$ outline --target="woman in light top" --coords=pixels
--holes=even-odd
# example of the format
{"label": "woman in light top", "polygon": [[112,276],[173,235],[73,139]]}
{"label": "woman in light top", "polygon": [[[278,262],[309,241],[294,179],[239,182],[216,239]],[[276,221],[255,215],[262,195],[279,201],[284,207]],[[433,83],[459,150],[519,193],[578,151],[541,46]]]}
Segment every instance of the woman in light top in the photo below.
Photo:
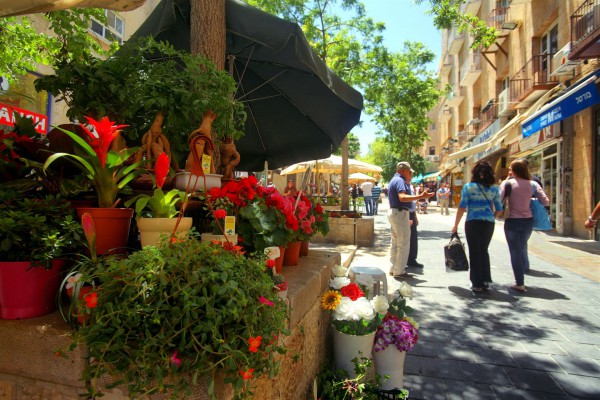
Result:
{"label": "woman in light top", "polygon": [[491,281],[490,260],[488,250],[493,234],[495,226],[495,217],[501,213],[502,205],[498,186],[495,183],[494,170],[488,162],[483,161],[476,164],[472,171],[472,180],[463,187],[452,233],[456,233],[463,214],[467,212],[465,227],[465,234],[468,246],[470,267],[470,277],[473,292],[478,293],[487,290]]}
{"label": "woman in light top", "polygon": [[509,173],[509,178],[502,183],[500,188],[502,199],[506,193],[509,197],[509,215],[504,222],[504,228],[506,239],[509,249],[512,267],[516,283],[510,288],[520,292],[525,292],[524,275],[529,269],[529,262],[527,244],[533,230],[533,219],[530,205],[532,197],[536,197],[544,207],[549,204],[549,199],[540,185],[532,180],[526,161],[522,159],[517,159],[510,164]]}

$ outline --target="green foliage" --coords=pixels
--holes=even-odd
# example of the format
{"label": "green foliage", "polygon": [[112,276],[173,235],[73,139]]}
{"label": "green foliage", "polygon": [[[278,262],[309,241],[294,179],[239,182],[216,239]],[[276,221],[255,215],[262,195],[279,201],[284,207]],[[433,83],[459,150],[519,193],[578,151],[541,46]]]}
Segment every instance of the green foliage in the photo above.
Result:
{"label": "green foliage", "polygon": [[126,207],[130,207],[135,201],[135,211],[138,217],[163,218],[174,218],[178,213],[176,206],[178,202],[184,200],[189,196],[184,191],[180,191],[176,189],[172,189],[166,193],[161,189],[156,188],[152,196],[145,194],[140,194],[129,200],[125,204]]}
{"label": "green foliage", "polygon": [[149,37],[126,43],[116,54],[106,60],[96,59],[81,61],[75,60],[58,65],[53,75],[43,77],[35,81],[36,90],[47,90],[60,100],[64,100],[69,107],[67,117],[83,120],[84,115],[97,119],[106,116],[120,124],[129,124],[123,131],[124,137],[137,144],[150,126],[155,116],[160,110],[164,115],[164,133],[169,139],[175,157],[179,160],[189,153],[188,135],[199,127],[204,113],[210,109],[218,115],[212,126],[217,138],[228,136],[238,138],[243,134],[242,129],[245,119],[243,104],[232,99],[231,93],[235,92],[235,81],[224,71],[217,70],[213,63],[205,57],[176,50],[169,44],[156,42]]}
{"label": "green foliage", "polygon": [[[348,140],[348,157],[354,159],[359,159],[361,152],[359,139],[354,133],[350,132],[346,137]],[[333,154],[341,156],[342,154],[342,149],[340,146]]]}
{"label": "green foliage", "polygon": [[[84,345],[90,350],[90,363],[83,372],[83,380],[89,381],[104,375],[112,375],[116,380],[111,386],[125,384],[133,397],[171,390],[172,398],[182,398],[200,375],[210,376],[209,392],[214,389],[214,374],[222,370],[226,376],[225,382],[233,384],[237,399],[249,395],[249,381],[245,381],[240,373],[254,368],[254,378],[263,375],[274,377],[278,369],[277,355],[285,353],[285,348],[280,345],[279,335],[288,333],[285,329],[288,314],[287,307],[273,289],[273,281],[265,271],[263,259],[252,259],[231,253],[215,245],[194,239],[160,247],[148,246],[124,259],[111,259],[104,268],[97,268],[83,280],[100,282],[97,288],[98,301],[89,318],[74,334],[74,345]],[[249,340],[260,336],[262,340],[256,352],[250,352]],[[89,385],[90,396],[97,394],[98,388]],[[273,302],[272,306],[260,301],[261,296]]]}
{"label": "green foliage", "polygon": [[0,190],[0,261],[30,261],[36,264],[42,264],[48,267],[51,260],[80,249],[82,244],[83,234],[81,227],[67,203],[57,197],[50,196],[39,199],[20,199],[17,192],[7,190]]}
{"label": "green foliage", "polygon": [[[38,68],[37,63],[54,66],[73,60],[84,63],[91,59],[93,53],[103,55],[107,54],[115,49],[115,43],[108,52],[105,52],[98,42],[87,32],[92,17],[102,23],[107,22],[102,9],[78,8],[74,9],[20,17],[8,17],[0,18],[0,63],[0,76],[6,77],[10,82],[14,82],[18,77]],[[36,18],[47,23],[56,36],[36,32],[34,22]]]}

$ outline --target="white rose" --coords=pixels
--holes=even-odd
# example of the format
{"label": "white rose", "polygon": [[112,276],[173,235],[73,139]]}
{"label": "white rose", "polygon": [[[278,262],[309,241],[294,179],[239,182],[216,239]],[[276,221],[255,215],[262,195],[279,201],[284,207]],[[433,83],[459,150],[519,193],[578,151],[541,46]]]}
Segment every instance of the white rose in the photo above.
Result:
{"label": "white rose", "polygon": [[347,276],[348,272],[348,269],[340,265],[337,265],[333,267],[332,271],[334,276],[337,277]]}
{"label": "white rose", "polygon": [[403,298],[408,298],[412,300],[413,296],[413,290],[411,286],[406,283],[407,282],[402,281],[398,290],[400,294]]}
{"label": "white rose", "polygon": [[383,315],[387,313],[389,307],[389,303],[387,297],[382,295],[379,295],[374,297],[375,298],[371,300],[371,303],[373,307],[376,312]]}
{"label": "white rose", "polygon": [[350,279],[346,277],[340,276],[329,280],[329,286],[333,289],[338,290],[345,286],[346,286],[351,283]]}
{"label": "white rose", "polygon": [[373,307],[370,301],[364,297],[362,297],[354,301],[354,311],[356,316],[356,320],[363,319],[368,320],[372,320],[376,315],[373,309]]}
{"label": "white rose", "polygon": [[349,317],[352,313],[353,303],[351,299],[347,297],[342,297],[340,302],[335,309],[333,313],[333,318],[337,320],[349,320]]}

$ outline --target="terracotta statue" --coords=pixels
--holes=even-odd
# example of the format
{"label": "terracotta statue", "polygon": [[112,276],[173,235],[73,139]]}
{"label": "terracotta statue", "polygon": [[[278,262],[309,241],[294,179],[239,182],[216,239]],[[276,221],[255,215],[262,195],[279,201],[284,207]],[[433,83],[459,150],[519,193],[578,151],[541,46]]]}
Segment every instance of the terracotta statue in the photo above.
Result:
{"label": "terracotta statue", "polygon": [[233,142],[233,138],[229,137],[223,139],[219,149],[220,151],[220,159],[219,174],[223,175],[222,179],[227,180],[231,180],[235,179],[235,168],[239,163],[241,158],[239,152],[237,152],[235,144]]}
{"label": "terracotta statue", "polygon": [[[155,160],[164,151],[172,161],[173,159],[169,143],[167,137],[163,134],[162,127],[164,116],[162,112],[158,112],[155,117],[153,122],[148,132],[145,133],[142,138],[140,150],[135,154],[135,162],[139,162],[143,160],[147,160],[145,167],[148,169],[152,168],[152,164],[151,160]],[[176,169],[176,164],[172,166]]]}
{"label": "terracotta statue", "polygon": [[213,111],[209,110],[204,115],[200,127],[192,132],[189,139],[190,150],[184,170],[191,171],[193,175],[202,175],[202,169],[201,165],[202,161],[202,155],[205,154],[211,157],[210,173],[214,174],[216,171],[214,164],[213,154],[214,148],[211,137],[211,128],[213,121],[218,117]]}

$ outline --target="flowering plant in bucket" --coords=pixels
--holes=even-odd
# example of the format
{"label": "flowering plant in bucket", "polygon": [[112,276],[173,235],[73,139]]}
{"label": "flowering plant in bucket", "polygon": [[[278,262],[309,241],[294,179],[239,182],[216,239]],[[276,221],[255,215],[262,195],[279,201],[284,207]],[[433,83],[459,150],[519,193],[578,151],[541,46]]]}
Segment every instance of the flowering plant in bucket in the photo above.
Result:
{"label": "flowering plant in bucket", "polygon": [[116,125],[105,116],[99,121],[86,116],[88,123],[94,128],[92,133],[85,124],[79,124],[88,136],[88,142],[75,133],[58,127],[75,142],[75,154],[65,153],[55,153],[47,159],[44,165],[44,171],[55,161],[60,158],[66,157],[71,161],[90,179],[98,197],[98,205],[102,208],[116,207],[118,193],[132,180],[146,171],[140,168],[141,162],[129,164],[125,162],[137,152],[138,148],[124,149],[118,152],[109,150],[112,142],[119,134],[119,130],[128,125]]}
{"label": "flowering plant in bucket", "polygon": [[167,154],[163,152],[158,157],[155,164],[155,177],[152,177],[156,187],[152,196],[145,194],[140,194],[129,200],[124,205],[128,207],[135,202],[135,210],[138,217],[144,216],[154,218],[174,218],[178,213],[176,206],[179,201],[184,201],[182,207],[184,208],[189,195],[182,191],[175,189],[170,190],[166,194],[162,189],[170,168],[170,160]]}
{"label": "flowering plant in bucket", "polygon": [[393,345],[400,351],[407,351],[412,349],[418,340],[418,324],[410,317],[406,314],[412,312],[411,308],[407,306],[405,297],[412,297],[412,289],[406,282],[402,282],[400,289],[395,292],[395,298],[390,302],[388,312],[376,332],[374,348],[376,352],[386,349],[388,346]]}

